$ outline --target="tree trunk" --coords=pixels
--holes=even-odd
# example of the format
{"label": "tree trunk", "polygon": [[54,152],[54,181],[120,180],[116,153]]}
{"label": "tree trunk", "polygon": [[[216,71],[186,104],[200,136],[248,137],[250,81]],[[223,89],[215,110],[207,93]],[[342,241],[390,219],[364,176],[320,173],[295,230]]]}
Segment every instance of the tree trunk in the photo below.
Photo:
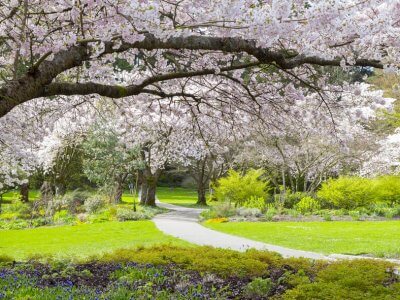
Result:
{"label": "tree trunk", "polygon": [[151,177],[147,177],[145,181],[143,183],[142,181],[141,191],[141,195],[140,204],[143,205],[152,206],[156,206],[156,193],[157,179],[153,176]]}
{"label": "tree trunk", "polygon": [[156,188],[157,182],[156,180],[152,180],[148,185],[147,193],[146,198],[147,196],[145,205],[150,206],[156,206]]}
{"label": "tree trunk", "polygon": [[161,175],[161,170],[157,170],[153,175],[150,169],[145,169],[143,173],[141,189],[141,199],[140,201],[141,205],[154,206],[156,206],[156,191],[157,183],[160,173]]}
{"label": "tree trunk", "polygon": [[206,190],[204,185],[202,182],[198,184],[197,193],[198,197],[197,202],[196,204],[201,205],[207,205],[206,200]]}
{"label": "tree trunk", "polygon": [[114,203],[117,204],[121,203],[122,199],[123,191],[123,183],[119,182],[116,183],[114,198]]}
{"label": "tree trunk", "polygon": [[23,183],[22,185],[21,183],[20,189],[20,193],[21,201],[24,203],[28,203],[29,201],[29,184],[27,183]]}
{"label": "tree trunk", "polygon": [[140,205],[146,205],[147,192],[148,188],[147,181],[145,180],[143,180],[141,184],[140,193]]}

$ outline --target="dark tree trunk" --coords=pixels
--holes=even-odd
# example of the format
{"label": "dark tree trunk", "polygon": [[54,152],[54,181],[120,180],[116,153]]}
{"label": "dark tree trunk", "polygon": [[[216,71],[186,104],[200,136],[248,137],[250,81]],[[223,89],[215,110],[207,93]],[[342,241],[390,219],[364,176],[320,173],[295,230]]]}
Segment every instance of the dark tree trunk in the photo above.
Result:
{"label": "dark tree trunk", "polygon": [[115,190],[114,197],[114,203],[116,204],[121,203],[124,189],[124,183],[125,183],[128,176],[128,173],[124,174],[122,174],[116,178]]}
{"label": "dark tree trunk", "polygon": [[23,183],[20,187],[20,193],[21,201],[24,203],[28,203],[29,201],[29,184],[27,183]]}
{"label": "dark tree trunk", "polygon": [[198,197],[197,204],[200,205],[207,205],[206,198],[206,191],[205,187],[203,183],[199,183],[197,190]]}
{"label": "dark tree trunk", "polygon": [[197,192],[198,196],[197,203],[199,205],[207,205],[206,200],[206,185],[208,181],[209,176],[206,176],[206,170],[207,158],[206,156],[203,160],[198,162],[197,164],[197,168],[199,171],[195,175],[194,177],[197,182]]}
{"label": "dark tree trunk", "polygon": [[140,201],[141,205],[154,206],[156,206],[156,193],[157,183],[160,173],[161,175],[161,170],[157,170],[153,175],[149,168],[143,171],[142,183],[141,188],[141,197]]}
{"label": "dark tree trunk", "polygon": [[157,181],[147,180],[146,181],[142,183],[141,190],[141,195],[140,204],[143,205],[152,206],[156,206],[156,187]]}
{"label": "dark tree trunk", "polygon": [[123,183],[119,182],[116,184],[114,198],[114,203],[117,204],[121,203],[122,199],[123,191]]}
{"label": "dark tree trunk", "polygon": [[143,180],[141,184],[140,193],[140,204],[142,205],[146,205],[147,192],[148,188],[147,181]]}
{"label": "dark tree trunk", "polygon": [[148,184],[146,199],[146,201],[145,205],[150,206],[156,206],[156,187],[157,181],[153,181]]}

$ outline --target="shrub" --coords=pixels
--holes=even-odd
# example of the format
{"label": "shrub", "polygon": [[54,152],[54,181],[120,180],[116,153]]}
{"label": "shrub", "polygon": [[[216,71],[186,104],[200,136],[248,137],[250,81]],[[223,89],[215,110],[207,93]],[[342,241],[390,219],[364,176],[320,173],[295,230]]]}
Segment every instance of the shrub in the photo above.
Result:
{"label": "shrub", "polygon": [[116,216],[119,222],[120,221],[124,221],[135,220],[133,221],[140,220],[151,219],[153,216],[154,215],[150,213],[145,211],[138,211],[136,212],[131,209],[128,209],[124,208],[122,209],[118,209],[117,212]]}
{"label": "shrub", "polygon": [[263,297],[264,299],[269,293],[273,285],[271,279],[267,278],[268,279],[265,279],[258,277],[254,279],[254,280],[247,284],[244,290],[244,294],[245,298],[250,299],[255,299]]}
{"label": "shrub", "polygon": [[0,229],[4,229],[8,230],[15,229],[21,229],[28,228],[29,226],[29,224],[27,220],[26,220],[16,219],[18,220],[10,221],[12,222],[0,220]]}
{"label": "shrub", "polygon": [[400,176],[382,176],[374,179],[373,178],[374,196],[377,201],[385,202],[392,205],[396,204],[400,204]]}
{"label": "shrub", "polygon": [[286,208],[285,213],[288,215],[292,217],[297,218],[301,216],[301,212],[299,210],[293,209],[287,209]]}
{"label": "shrub", "polygon": [[302,192],[289,193],[291,192],[284,194],[284,207],[287,208],[294,208],[295,205],[302,199],[310,195],[306,194],[308,193]]}
{"label": "shrub", "polygon": [[353,220],[360,220],[361,216],[360,212],[357,210],[352,210],[348,212],[349,216],[351,216]]}
{"label": "shrub", "polygon": [[54,223],[58,225],[65,224],[69,224],[74,222],[75,221],[75,217],[69,214],[70,213],[66,210],[62,210],[60,211],[55,213],[53,217]]}
{"label": "shrub", "polygon": [[115,211],[115,215],[112,215],[110,209],[106,209],[101,211],[100,212],[89,216],[89,222],[92,223],[101,223],[103,222],[115,220],[116,216],[116,209]]}
{"label": "shrub", "polygon": [[13,201],[11,205],[9,205],[9,209],[8,207],[9,212],[14,213],[16,214],[18,218],[26,219],[30,218],[30,214],[31,208],[30,204],[26,203],[23,203],[19,201]]}
{"label": "shrub", "polygon": [[89,213],[93,213],[97,212],[104,207],[106,203],[102,197],[98,195],[94,195],[96,196],[92,196],[86,199],[84,203],[85,211]]}
{"label": "shrub", "polygon": [[258,217],[262,215],[261,210],[257,208],[251,208],[241,207],[236,210],[236,214],[243,217]]}
{"label": "shrub", "polygon": [[380,262],[369,260],[355,260],[351,261],[343,261],[332,263],[318,272],[314,278],[313,282],[307,282],[301,283],[291,290],[289,290],[284,294],[283,299],[355,299],[399,299],[400,295],[400,287],[395,278],[393,272],[393,265],[387,262]]}
{"label": "shrub", "polygon": [[208,210],[206,210],[201,213],[201,217],[205,219],[221,218],[225,218],[233,216],[236,214],[236,209],[228,202],[221,202],[223,203],[219,203]]}
{"label": "shrub", "polygon": [[318,191],[317,196],[332,206],[338,208],[353,209],[359,207],[365,207],[369,205],[373,202],[374,198],[373,192],[373,188],[369,179],[358,177],[340,177],[336,179],[330,179],[322,184],[321,189]]}
{"label": "shrub", "polygon": [[61,197],[55,199],[54,202],[55,210],[67,209],[70,213],[75,213],[80,211],[80,208],[90,196],[90,193],[88,192],[76,190],[75,191],[69,192],[64,195]]}
{"label": "shrub", "polygon": [[322,217],[323,217],[324,221],[332,221],[332,217],[330,213],[329,212],[325,212]]}
{"label": "shrub", "polygon": [[149,248],[125,249],[117,250],[110,254],[104,254],[100,260],[107,262],[126,262],[149,263],[157,265],[166,265],[175,264],[184,269],[207,273],[213,273],[222,277],[258,277],[268,275],[268,265],[265,261],[273,261],[282,259],[274,253],[262,252],[263,260],[253,255],[253,252],[243,253],[232,250],[214,248],[206,246],[198,247],[179,247],[168,245],[162,245]]}
{"label": "shrub", "polygon": [[311,213],[316,211],[320,209],[320,205],[318,201],[313,198],[309,196],[303,198],[295,205],[295,209],[303,214],[307,213]]}
{"label": "shrub", "polygon": [[227,177],[220,178],[214,186],[215,196],[220,201],[227,201],[235,203],[236,206],[242,206],[244,202],[252,197],[261,198],[265,199],[267,195],[269,188],[269,182],[260,180],[260,177],[263,175],[263,171],[251,169],[246,174],[242,175],[238,172],[233,170],[230,170]]}
{"label": "shrub", "polygon": [[277,210],[273,207],[269,208],[265,214],[266,220],[268,221],[272,221],[274,216],[277,214]]}
{"label": "shrub", "polygon": [[254,208],[258,209],[262,212],[264,212],[266,208],[266,203],[264,198],[260,197],[251,196],[250,198],[244,201],[243,206],[243,207],[248,208]]}

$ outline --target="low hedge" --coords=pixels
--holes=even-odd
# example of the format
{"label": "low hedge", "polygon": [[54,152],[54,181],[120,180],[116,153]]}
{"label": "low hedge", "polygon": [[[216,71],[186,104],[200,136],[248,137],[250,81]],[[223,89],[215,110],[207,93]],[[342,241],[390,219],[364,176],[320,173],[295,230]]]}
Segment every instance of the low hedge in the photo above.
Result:
{"label": "low hedge", "polygon": [[0,299],[7,299],[226,299],[394,299],[400,299],[400,280],[394,264],[385,261],[367,260],[341,261],[335,262],[319,261],[297,258],[286,259],[275,253],[263,251],[249,250],[245,252],[239,252],[208,247],[179,247],[166,245],[147,248],[125,249],[80,262],[60,261],[49,260],[40,262],[34,260],[24,263],[16,263],[5,257],[0,258]]}

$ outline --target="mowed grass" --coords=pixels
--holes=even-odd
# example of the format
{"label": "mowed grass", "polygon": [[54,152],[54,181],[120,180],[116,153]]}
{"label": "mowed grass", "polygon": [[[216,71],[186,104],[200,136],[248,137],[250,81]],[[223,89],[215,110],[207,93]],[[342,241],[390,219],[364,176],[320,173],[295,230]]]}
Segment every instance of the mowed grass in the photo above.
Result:
{"label": "mowed grass", "polygon": [[[10,202],[19,198],[20,192],[17,190],[11,190],[13,191],[8,191],[8,192],[3,194],[2,198],[4,202]],[[29,199],[31,200],[35,200],[39,198],[40,192],[37,190],[30,190],[29,193]]]}
{"label": "mowed grass", "polygon": [[[197,191],[193,189],[184,188],[178,187],[171,188],[167,187],[157,187],[157,198],[162,202],[181,206],[190,207],[202,207],[196,204],[197,200]],[[209,202],[208,205],[212,205],[216,202]]]}
{"label": "mowed grass", "polygon": [[378,257],[400,257],[400,221],[393,221],[359,222],[354,221],[352,222],[270,222],[256,223],[248,222],[214,223],[204,224],[206,227],[227,233],[244,237],[255,240],[296,249],[312,251],[327,254],[334,254],[372,255]]}
{"label": "mowed grass", "polygon": [[188,243],[164,234],[156,228],[153,222],[149,221],[131,221],[129,222],[110,222],[91,224],[85,224],[73,226],[42,227],[40,228],[20,230],[0,230],[0,255],[7,255],[19,260],[23,260],[37,254],[47,256],[51,255],[57,258],[83,258],[112,251],[117,249],[160,244],[189,245]]}

